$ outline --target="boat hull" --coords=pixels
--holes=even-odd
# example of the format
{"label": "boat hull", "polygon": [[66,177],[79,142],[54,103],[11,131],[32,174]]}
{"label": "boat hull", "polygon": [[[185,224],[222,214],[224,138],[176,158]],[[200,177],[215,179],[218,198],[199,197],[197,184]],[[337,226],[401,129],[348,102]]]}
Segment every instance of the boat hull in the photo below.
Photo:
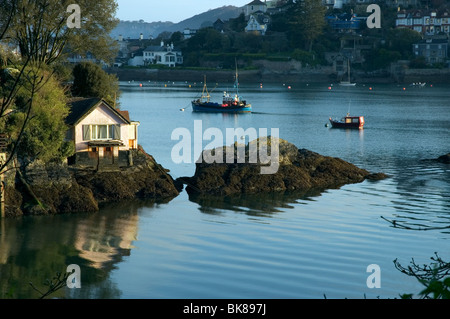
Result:
{"label": "boat hull", "polygon": [[244,106],[238,106],[240,105],[234,106],[223,106],[222,104],[210,102],[192,102],[192,105],[193,111],[198,112],[214,112],[219,113],[217,112],[224,113],[247,113],[251,112],[251,105],[248,104]]}
{"label": "boat hull", "polygon": [[356,83],[346,82],[340,82],[339,85],[342,86],[356,86]]}
{"label": "boat hull", "polygon": [[343,120],[339,121],[340,120],[335,120],[331,118],[329,120],[333,128],[340,128],[359,129],[363,129],[364,123],[364,117],[345,117]]}

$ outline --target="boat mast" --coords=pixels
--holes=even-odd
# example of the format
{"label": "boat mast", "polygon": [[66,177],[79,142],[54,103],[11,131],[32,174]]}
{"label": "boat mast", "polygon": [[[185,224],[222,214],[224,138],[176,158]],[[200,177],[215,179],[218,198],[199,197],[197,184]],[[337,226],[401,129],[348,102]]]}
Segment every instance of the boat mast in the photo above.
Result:
{"label": "boat mast", "polygon": [[[204,77],[204,84],[202,94],[202,99],[206,98],[208,103],[210,100],[210,95],[207,89],[206,80],[206,74]],[[205,94],[206,91],[206,96]]]}
{"label": "boat mast", "polygon": [[238,74],[237,61],[235,57],[235,65],[236,69],[235,82],[236,93],[239,97],[238,85],[239,83],[238,78]]}
{"label": "boat mast", "polygon": [[348,58],[348,82],[351,83],[350,67],[350,58]]}

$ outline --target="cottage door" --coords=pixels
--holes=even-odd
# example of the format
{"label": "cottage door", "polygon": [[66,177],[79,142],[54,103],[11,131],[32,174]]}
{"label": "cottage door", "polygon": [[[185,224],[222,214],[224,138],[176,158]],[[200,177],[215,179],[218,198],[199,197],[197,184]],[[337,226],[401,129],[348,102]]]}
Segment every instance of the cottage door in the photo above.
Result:
{"label": "cottage door", "polygon": [[114,164],[114,156],[113,147],[104,147],[104,162],[106,165],[113,164]]}

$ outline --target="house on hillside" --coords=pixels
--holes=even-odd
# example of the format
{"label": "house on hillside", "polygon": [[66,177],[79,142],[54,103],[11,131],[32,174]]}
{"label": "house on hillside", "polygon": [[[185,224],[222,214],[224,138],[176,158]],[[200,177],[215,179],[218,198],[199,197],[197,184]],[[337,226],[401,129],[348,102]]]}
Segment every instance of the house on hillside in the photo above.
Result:
{"label": "house on hillside", "polygon": [[417,43],[413,44],[413,52],[416,57],[424,57],[427,64],[442,63],[446,63],[448,60],[449,44],[449,40],[446,38],[428,38],[422,40]]}
{"label": "house on hillside", "polygon": [[131,66],[142,66],[146,63],[144,63],[143,49],[138,49],[131,53],[130,52],[130,57],[128,60],[128,65]]}
{"label": "house on hillside", "polygon": [[138,130],[139,122],[131,121],[129,115],[128,111],[122,111],[113,107],[101,98],[83,98],[74,100],[70,104],[70,113],[66,119],[66,123],[69,127],[66,138],[73,141],[75,146],[75,155],[68,159],[69,165],[74,165],[93,168],[95,169],[121,167],[133,165],[133,150],[137,150],[138,146]]}
{"label": "house on hillside", "polygon": [[185,28],[183,31],[183,37],[185,40],[190,38],[196,34],[197,32],[197,30],[195,29]]}
{"label": "house on hillside", "polygon": [[340,33],[354,33],[361,29],[361,27],[367,22],[365,17],[359,18],[356,14],[350,13],[343,13],[341,14],[331,14],[325,17],[326,20],[332,29]]}
{"label": "house on hillside", "polygon": [[402,10],[397,13],[396,24],[396,28],[408,28],[416,31],[426,36],[430,36],[443,34],[450,35],[450,13],[448,9],[434,10],[423,10],[417,9],[415,10]]}
{"label": "house on hillside", "polygon": [[217,19],[213,24],[213,28],[216,30],[220,32],[224,32],[225,26],[225,24],[221,19]]}
{"label": "house on hillside", "polygon": [[251,14],[248,20],[247,25],[245,28],[245,32],[259,32],[262,36],[263,34],[264,36],[267,31],[269,22],[269,17],[266,15],[262,13],[254,13],[256,14]]}
{"label": "house on hillside", "polygon": [[143,50],[143,59],[145,64],[160,64],[165,65],[170,67],[174,67],[177,65],[183,64],[183,58],[181,50],[175,47],[171,44],[164,45],[162,40],[160,46],[150,46]]}
{"label": "house on hillside", "polygon": [[259,0],[254,0],[243,7],[243,11],[245,16],[249,18],[251,14],[258,12],[266,13],[267,9],[267,5],[266,3]]}

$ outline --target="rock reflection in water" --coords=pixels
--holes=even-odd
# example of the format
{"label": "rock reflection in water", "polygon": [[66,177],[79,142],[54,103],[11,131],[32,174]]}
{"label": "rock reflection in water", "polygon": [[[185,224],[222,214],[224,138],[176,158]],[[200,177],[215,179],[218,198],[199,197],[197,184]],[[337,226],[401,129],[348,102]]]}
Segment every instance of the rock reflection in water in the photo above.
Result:
{"label": "rock reflection in water", "polygon": [[195,193],[189,195],[189,200],[200,205],[199,210],[204,213],[209,214],[220,214],[222,210],[227,210],[244,213],[254,216],[262,216],[269,217],[271,214],[281,212],[285,209],[293,208],[292,204],[298,204],[300,200],[308,200],[312,197],[318,196],[324,191],[319,189],[313,189],[308,191],[297,191],[275,192],[260,194],[244,194],[225,196],[219,196]]}

